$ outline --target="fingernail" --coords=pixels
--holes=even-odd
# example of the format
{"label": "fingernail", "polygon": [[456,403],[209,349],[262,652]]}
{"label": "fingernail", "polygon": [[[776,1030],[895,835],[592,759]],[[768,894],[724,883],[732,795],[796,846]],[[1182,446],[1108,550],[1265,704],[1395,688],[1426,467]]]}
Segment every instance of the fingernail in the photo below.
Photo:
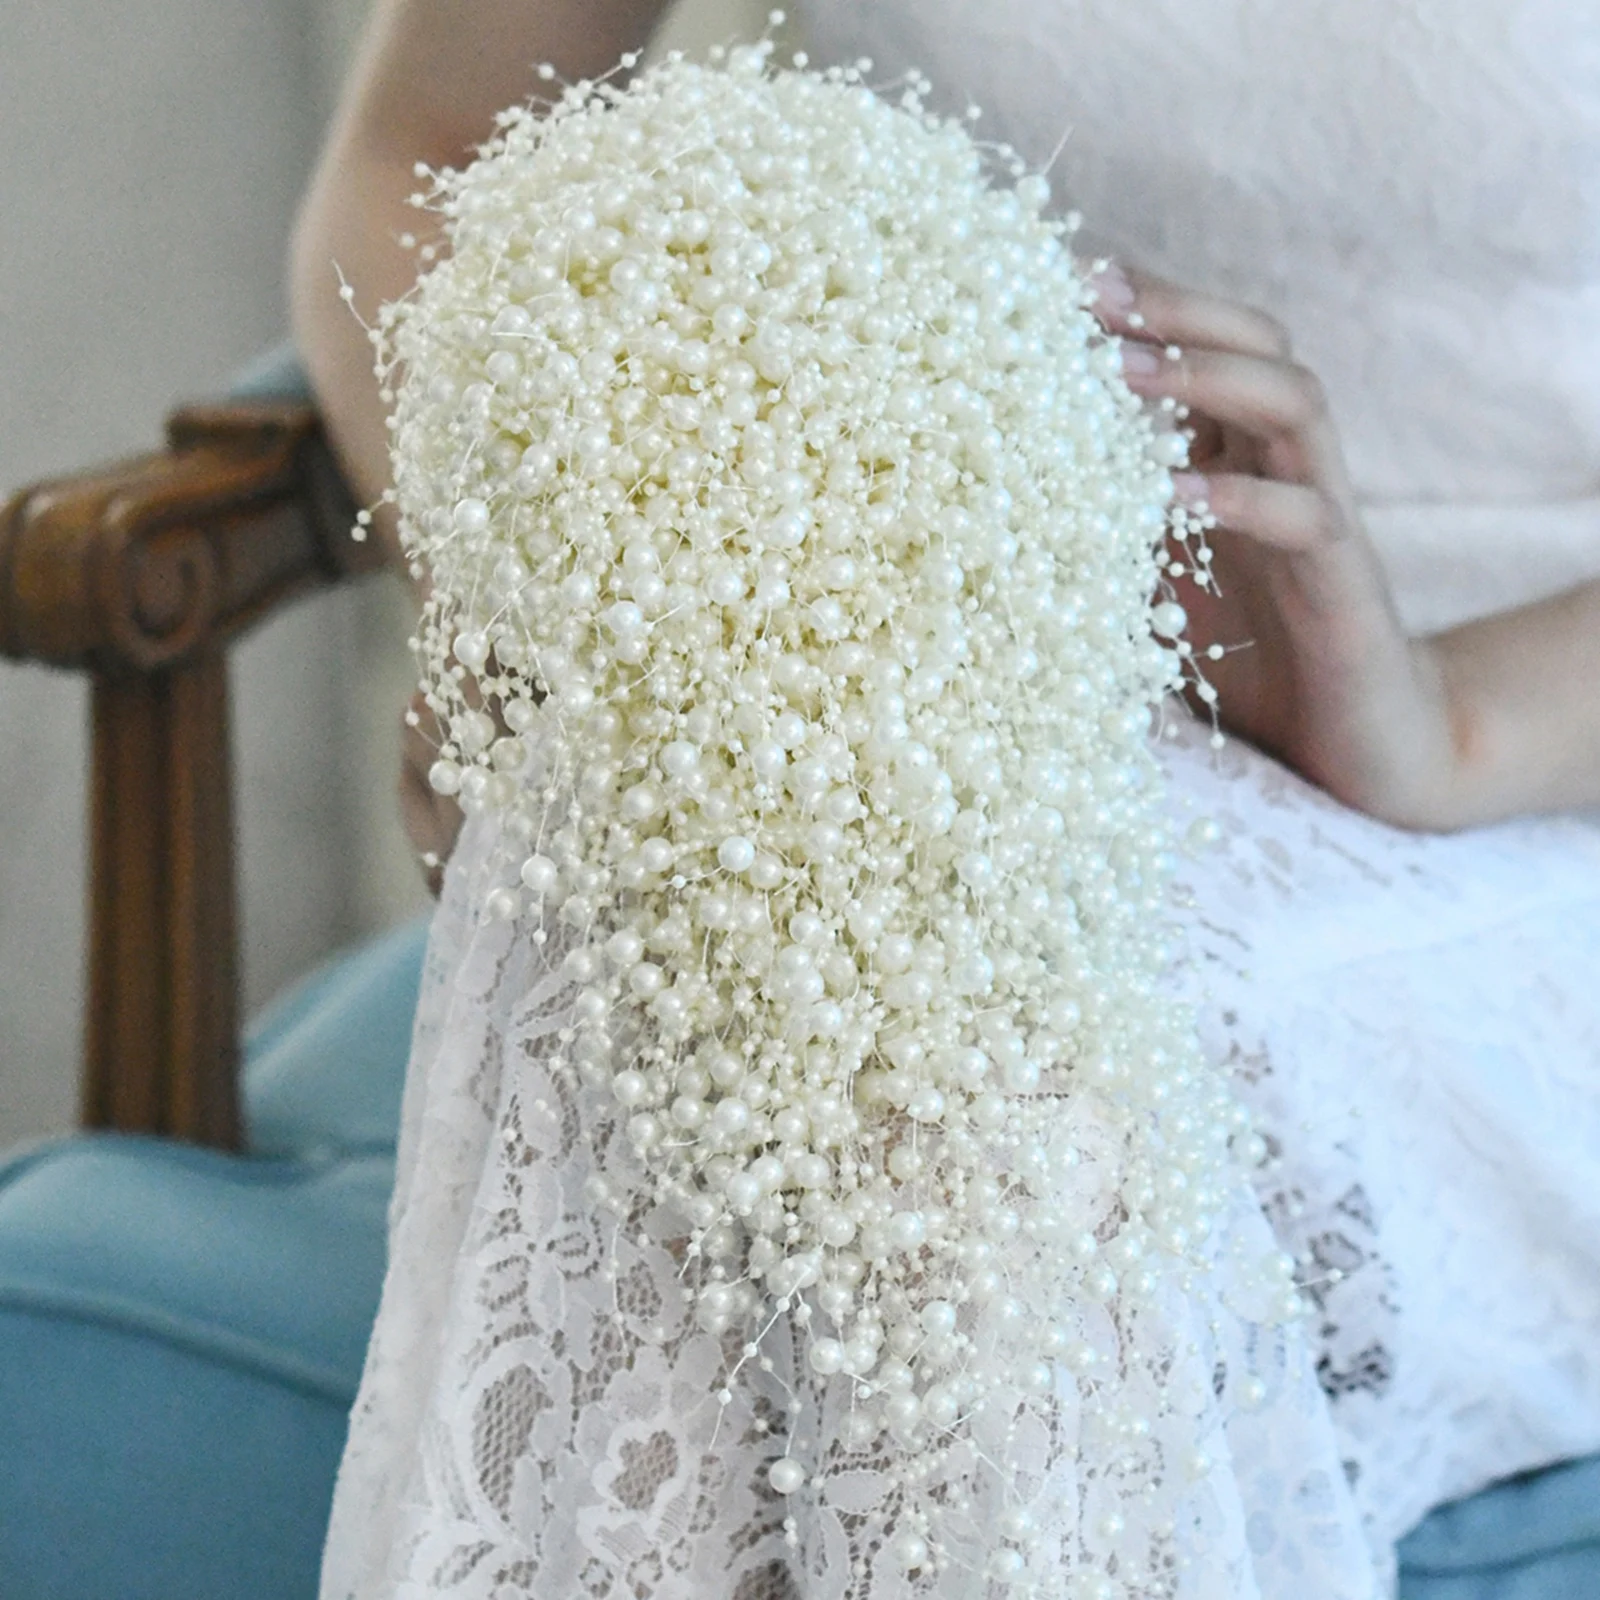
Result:
{"label": "fingernail", "polygon": [[1125,375],[1150,376],[1158,372],[1162,364],[1161,357],[1152,346],[1124,339],[1120,347],[1122,370]]}
{"label": "fingernail", "polygon": [[1091,281],[1096,291],[1098,303],[1114,313],[1125,313],[1132,308],[1136,300],[1135,292],[1122,270],[1114,263],[1108,263],[1104,268],[1094,275]]}
{"label": "fingernail", "polygon": [[1172,476],[1175,498],[1188,505],[1194,505],[1207,501],[1209,497],[1209,483],[1204,475],[1188,471],[1174,473]]}

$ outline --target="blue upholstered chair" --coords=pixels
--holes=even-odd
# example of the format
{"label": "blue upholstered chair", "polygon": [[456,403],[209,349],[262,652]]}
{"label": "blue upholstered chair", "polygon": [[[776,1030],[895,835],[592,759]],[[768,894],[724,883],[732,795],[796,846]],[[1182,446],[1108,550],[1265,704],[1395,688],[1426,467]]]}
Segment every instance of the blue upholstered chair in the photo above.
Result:
{"label": "blue upholstered chair", "polygon": [[[139,943],[105,924],[120,907],[97,905],[99,985],[118,982],[159,1026],[161,1049],[117,1055],[120,1035],[91,1027],[87,1115],[105,1130],[36,1146],[0,1162],[0,1600],[312,1600],[332,1484],[382,1278],[386,1202],[425,928],[408,925],[322,969],[269,1009],[246,1034],[236,1115],[231,1094],[230,996],[194,1002],[194,982],[231,983],[231,950],[181,948],[210,915],[213,936],[232,939],[229,918],[168,897],[133,932],[181,950],[153,972],[131,963]],[[1512,1481],[1430,1516],[1402,1546],[1402,1600],[1600,1600],[1600,1457]],[[212,424],[206,449],[244,450],[230,498],[218,499],[216,463],[193,474],[221,536],[288,498],[334,526],[324,466],[312,455],[297,370],[280,357],[250,376],[273,450],[290,438],[301,455],[290,473],[227,437],[253,426],[248,408]],[[78,648],[60,621],[19,627],[16,606],[0,591],[0,650],[61,660]],[[115,841],[97,843],[96,870],[140,892]],[[15,571],[16,503],[0,521],[0,582]],[[80,656],[96,672],[127,671],[90,630]],[[131,513],[101,495],[98,515],[125,538]],[[165,851],[217,850],[217,839],[161,838]],[[287,558],[265,595],[308,581]],[[116,742],[97,739],[96,762],[116,766]]]}
{"label": "blue upholstered chair", "polygon": [[94,1133],[32,1147],[0,1165],[0,1594],[8,1600],[306,1600],[313,1595],[329,1499],[381,1282],[395,1131],[426,927],[411,923],[303,981],[249,1030],[242,1081],[248,1156],[139,1135]]}

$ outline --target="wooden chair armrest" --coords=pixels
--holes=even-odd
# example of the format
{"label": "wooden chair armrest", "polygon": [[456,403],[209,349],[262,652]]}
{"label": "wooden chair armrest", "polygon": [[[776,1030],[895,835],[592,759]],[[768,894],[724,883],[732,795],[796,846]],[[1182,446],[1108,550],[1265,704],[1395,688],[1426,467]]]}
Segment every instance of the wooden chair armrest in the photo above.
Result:
{"label": "wooden chair armrest", "polygon": [[378,567],[382,552],[349,537],[355,511],[325,443],[314,408],[294,402],[250,401],[182,409],[169,421],[170,450],[23,490],[0,511],[0,654],[65,666],[152,673],[217,647],[304,588]]}
{"label": "wooden chair armrest", "polygon": [[0,509],[0,655],[90,671],[92,678],[91,891],[83,1117],[87,1125],[161,1134],[231,1149],[240,1143],[236,1074],[238,1055],[237,942],[226,644],[300,591],[380,567],[382,550],[350,538],[355,511],[309,404],[261,400],[188,408],[170,418],[169,450],[23,490]]}

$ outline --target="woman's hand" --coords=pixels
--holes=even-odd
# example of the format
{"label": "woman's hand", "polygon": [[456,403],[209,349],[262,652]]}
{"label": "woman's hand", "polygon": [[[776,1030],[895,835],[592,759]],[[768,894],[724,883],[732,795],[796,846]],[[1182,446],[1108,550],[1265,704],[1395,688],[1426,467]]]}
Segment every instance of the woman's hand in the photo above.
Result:
{"label": "woman's hand", "polygon": [[[1214,585],[1178,578],[1173,584],[1190,620],[1188,634],[1225,724],[1353,807],[1406,827],[1447,827],[1456,824],[1463,763],[1445,675],[1430,640],[1408,641],[1361,523],[1325,395],[1315,376],[1294,361],[1284,330],[1257,311],[1112,267],[1099,280],[1098,314],[1108,330],[1122,336],[1125,380],[1141,396],[1187,406],[1193,471],[1176,474],[1181,499],[1207,503],[1219,524],[1210,537]],[[1227,652],[1215,661],[1204,653],[1215,644]]]}

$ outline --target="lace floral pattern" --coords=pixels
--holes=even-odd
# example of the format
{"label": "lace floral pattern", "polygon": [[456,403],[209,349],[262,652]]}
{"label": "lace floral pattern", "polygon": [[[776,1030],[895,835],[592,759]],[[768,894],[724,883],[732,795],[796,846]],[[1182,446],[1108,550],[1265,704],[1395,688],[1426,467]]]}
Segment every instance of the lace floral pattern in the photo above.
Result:
{"label": "lace floral pattern", "polygon": [[[886,1573],[864,1513],[898,1493],[888,1457],[843,1443],[849,1383],[797,1370],[788,1324],[776,1323],[757,1346],[738,1349],[695,1326],[680,1219],[655,1213],[610,1221],[591,1201],[595,1174],[624,1175],[632,1159],[604,1096],[564,1083],[547,1058],[570,1013],[557,944],[535,953],[506,924],[479,920],[490,833],[476,825],[453,863],[430,954],[405,1117],[389,1277],[337,1496],[324,1596],[520,1598],[559,1580],[598,1600],[645,1594],[656,1600],[880,1600],[912,1586]],[[1310,1577],[1327,1600],[1369,1600],[1374,1576],[1301,1331],[1260,1327],[1230,1297],[1230,1261],[1249,1262],[1272,1245],[1259,1213],[1242,1190],[1218,1247],[1220,1298],[1129,1336],[1165,1341],[1195,1423],[1171,1418],[1147,1446],[1196,1480],[1182,1526],[1149,1529],[1145,1572],[1127,1574],[1131,1593],[1209,1600],[1286,1595]],[[1019,1446],[1045,1470],[1075,1471],[1083,1540],[1139,1511],[1101,1469],[1117,1419],[1083,1416],[1069,1381],[1049,1432]],[[799,1525],[767,1480],[800,1385],[822,1426],[792,1443],[824,1485],[817,1517]],[[975,1596],[992,1592],[984,1578],[955,1569],[923,1594]],[[757,1378],[718,1405],[731,1363],[753,1361]],[[947,1491],[982,1501],[982,1473],[952,1474]]]}
{"label": "lace floral pattern", "polygon": [[[1416,839],[1348,813],[1245,746],[1214,755],[1192,723],[1176,720],[1167,756],[1173,791],[1220,822],[1225,843],[1188,870],[1195,980],[1209,992],[1202,1028],[1267,1129],[1258,1196],[1314,1303],[1307,1351],[1227,1314],[1189,1348],[1199,1386],[1213,1385],[1216,1459],[1175,1546],[1152,1552],[1152,1583],[1181,1546],[1184,1596],[1368,1596],[1397,1535],[1431,1505],[1505,1473],[1600,1446],[1600,1214],[1589,1179],[1600,1142],[1600,1015],[1589,978],[1600,960],[1600,829],[1578,819],[1522,823],[1461,838]],[[436,924],[406,1111],[391,1274],[341,1480],[324,1595],[521,1597],[553,1572],[578,1574],[581,1594],[876,1600],[893,1589],[861,1582],[874,1553],[851,1544],[860,1509],[893,1490],[877,1460],[839,1448],[840,1397],[821,1393],[821,1436],[796,1442],[828,1484],[823,1518],[785,1542],[785,1506],[766,1483],[798,1378],[782,1325],[761,1343],[759,1380],[724,1411],[715,1400],[735,1351],[693,1327],[674,1219],[652,1215],[608,1226],[586,1196],[596,1166],[626,1161],[604,1106],[551,1076],[544,1058],[567,1013],[561,981],[502,924],[474,920],[487,841],[468,835]],[[1247,1205],[1231,1226],[1241,1248],[1266,1248],[1266,1230]]]}
{"label": "lace floral pattern", "polygon": [[[1499,1475],[1600,1445],[1600,1214],[1589,1179],[1600,1142],[1600,1016],[1589,981],[1600,957],[1600,830],[1578,819],[1519,824],[1463,838],[1415,839],[1347,813],[1261,756],[1235,744],[1217,758],[1183,720],[1167,754],[1174,791],[1221,822],[1226,843],[1189,869],[1197,977],[1210,993],[1202,1028],[1267,1126],[1259,1196],[1315,1303],[1310,1353],[1266,1341],[1246,1323],[1208,1352],[1208,1371],[1236,1409],[1196,1514],[1186,1595],[1366,1596],[1373,1573],[1347,1507],[1351,1484],[1381,1571],[1390,1541],[1429,1506]],[[546,1073],[542,1053],[566,1015],[560,987],[502,925],[474,921],[481,842],[467,839],[435,928],[406,1109],[391,1272],[340,1486],[325,1596],[524,1596],[550,1571],[579,1573],[582,1594],[852,1597],[880,1593],[853,1583],[852,1508],[886,1491],[870,1459],[828,1458],[830,1430],[806,1445],[830,1483],[831,1525],[786,1545],[782,1504],[765,1483],[796,1376],[781,1327],[761,1347],[771,1371],[719,1421],[715,1396],[731,1353],[690,1324],[671,1218],[607,1229],[584,1197],[595,1154],[622,1161],[603,1116]]]}
{"label": "lace floral pattern", "polygon": [[1507,1474],[1600,1447],[1600,1232],[1594,1178],[1600,1147],[1600,1011],[1592,982],[1600,957],[1600,826],[1579,818],[1532,820],[1447,838],[1408,835],[1347,811],[1247,746],[1232,744],[1218,757],[1186,721],[1169,749],[1172,788],[1222,825],[1224,846],[1188,869],[1196,957],[1209,998],[1201,1028],[1208,1047],[1236,1065],[1235,1083],[1269,1135],[1257,1192],[1281,1242],[1295,1254],[1311,1305],[1317,1375],[1339,1432],[1347,1473],[1379,1552],[1432,1507]]}

